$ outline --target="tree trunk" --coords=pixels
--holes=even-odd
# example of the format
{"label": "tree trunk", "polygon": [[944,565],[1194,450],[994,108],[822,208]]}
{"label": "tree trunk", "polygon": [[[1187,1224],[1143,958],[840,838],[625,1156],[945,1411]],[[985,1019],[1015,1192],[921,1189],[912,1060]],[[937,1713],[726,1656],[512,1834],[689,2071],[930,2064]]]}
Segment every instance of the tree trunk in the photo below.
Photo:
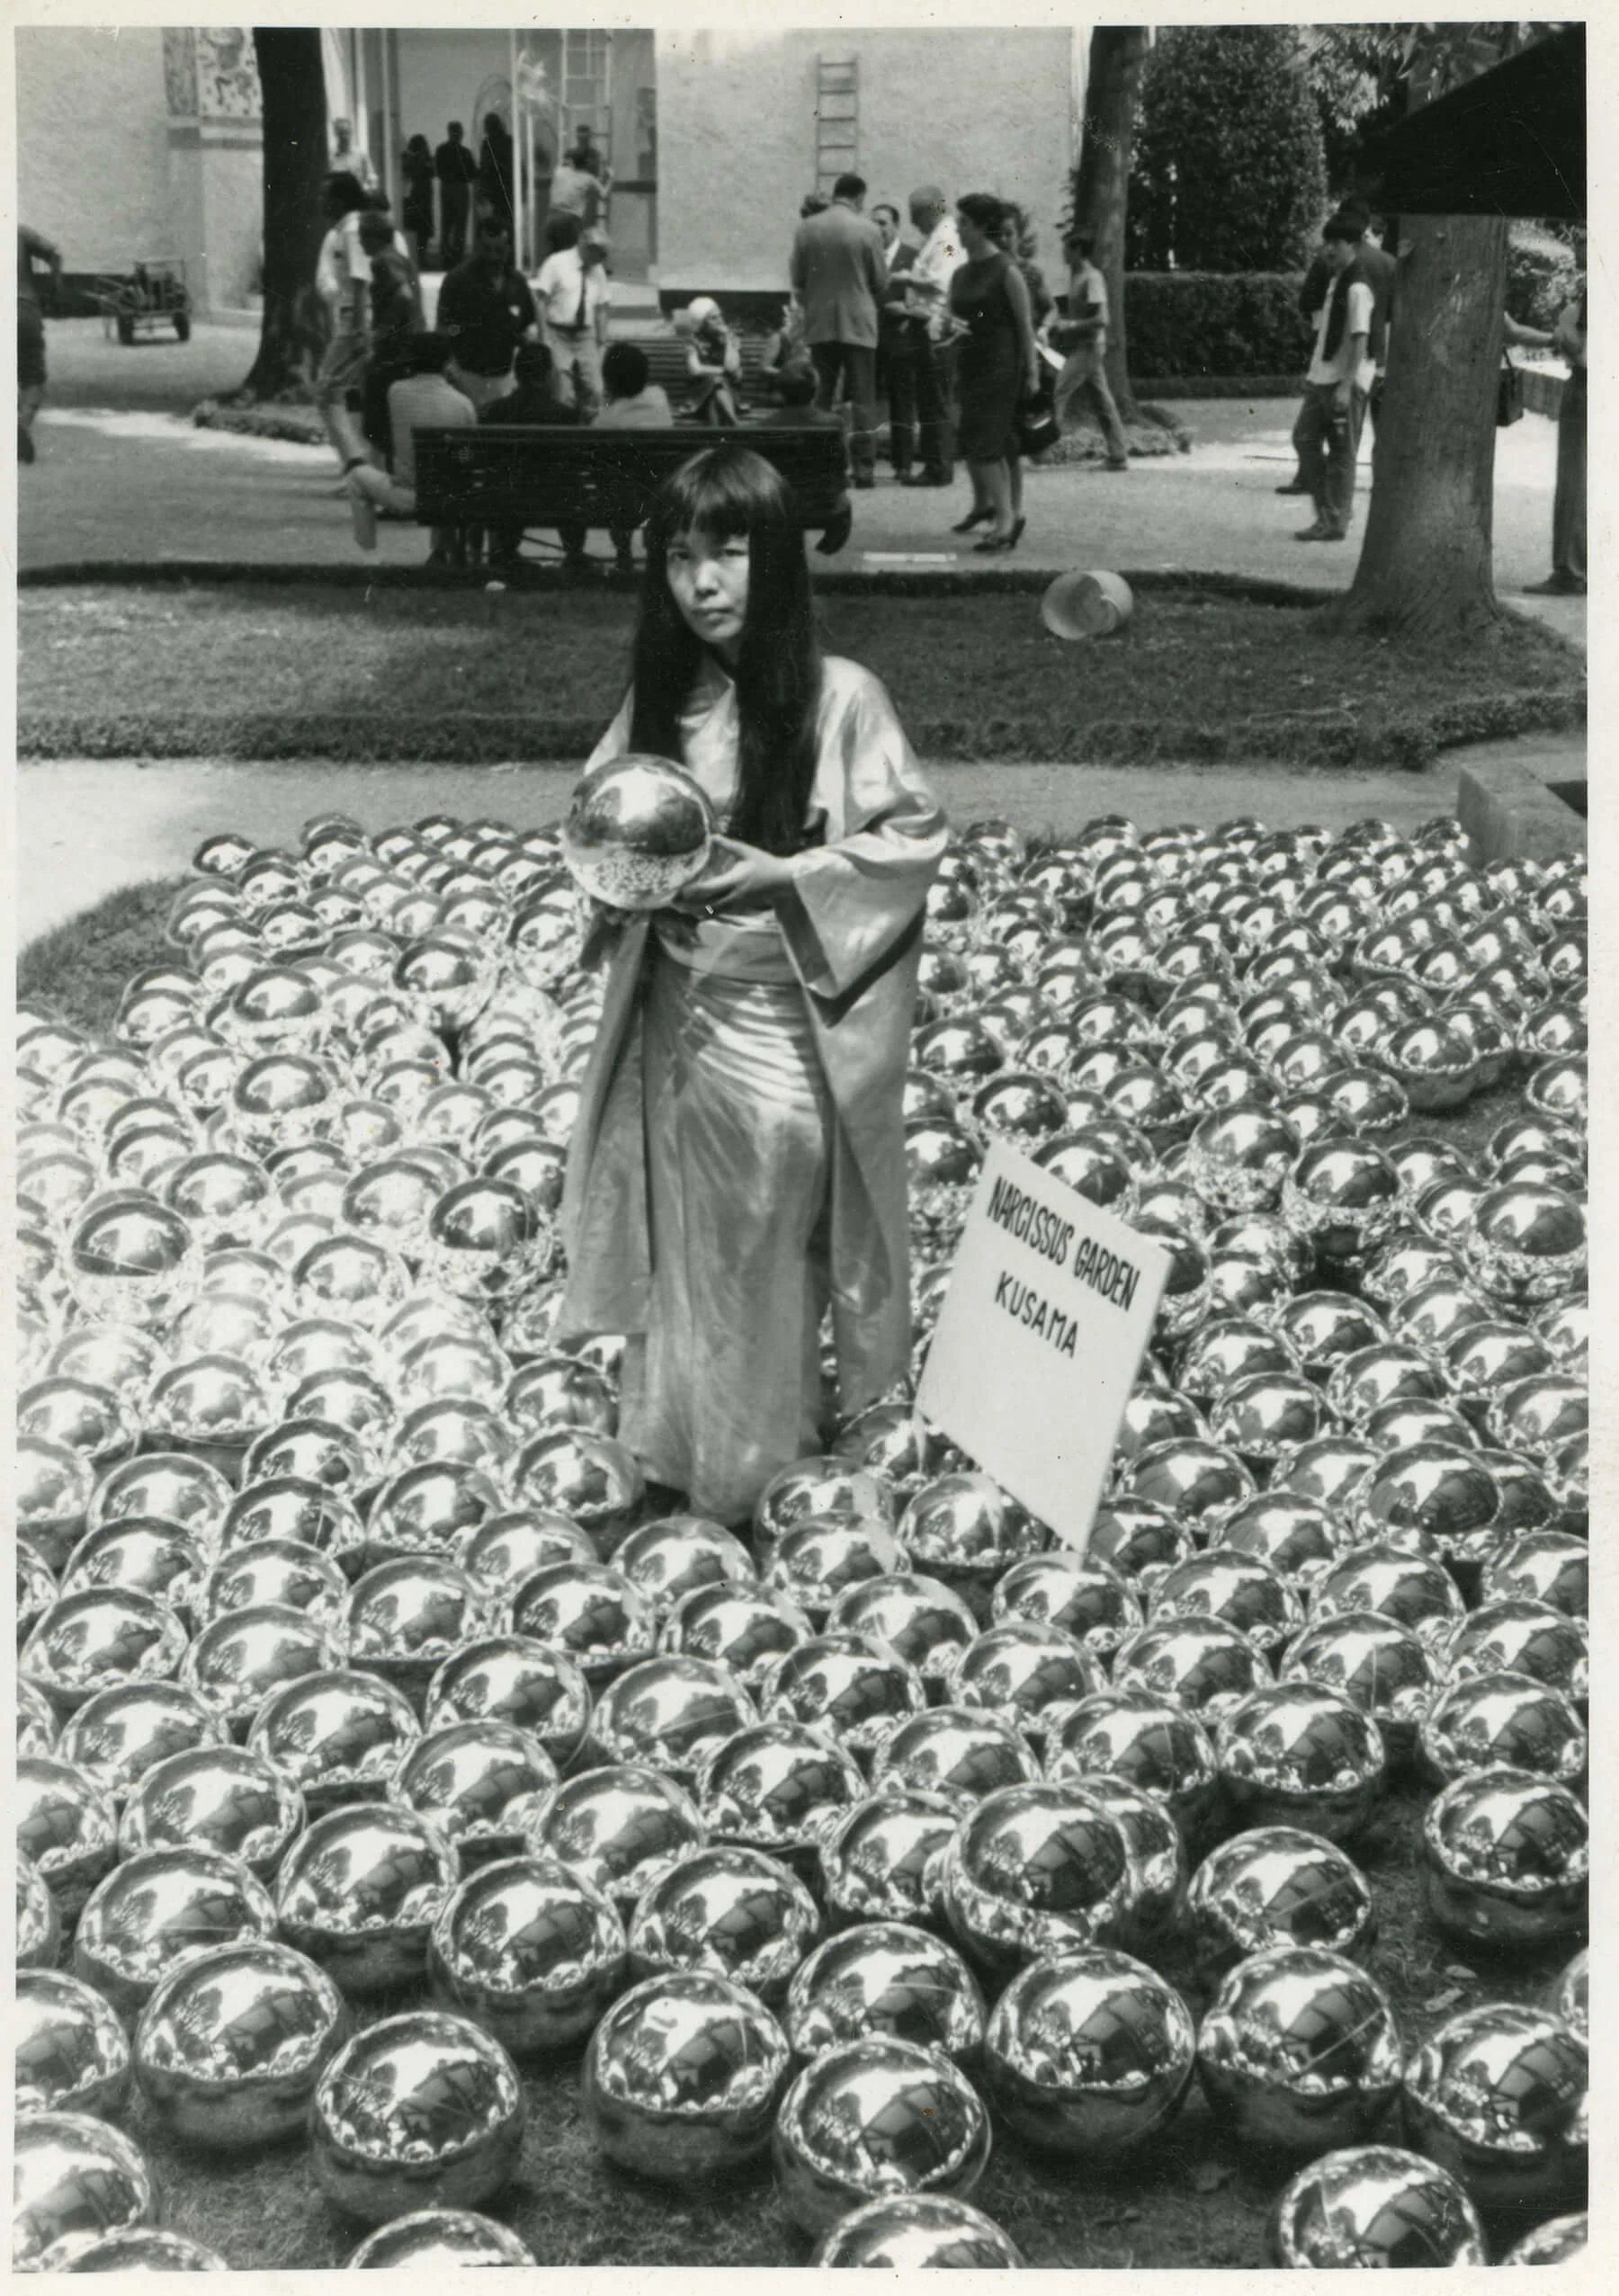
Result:
{"label": "tree trunk", "polygon": [[1090,40],[1085,119],[1074,198],[1075,226],[1095,234],[1093,260],[1105,277],[1108,297],[1109,327],[1105,365],[1108,383],[1125,422],[1142,420],[1129,374],[1124,301],[1124,246],[1126,209],[1140,82],[1149,48],[1149,34],[1145,27],[1125,26],[1094,29]]}
{"label": "tree trunk", "polygon": [[263,317],[258,353],[238,394],[245,398],[271,398],[308,377],[325,341],[326,326],[312,282],[325,226],[321,193],[327,169],[327,126],[321,35],[318,29],[254,29],[263,103],[264,164]]}
{"label": "tree trunk", "polygon": [[1501,355],[1507,227],[1505,218],[1415,217],[1401,219],[1402,250],[1364,543],[1352,587],[1342,605],[1326,611],[1337,625],[1426,641],[1470,635],[1498,618],[1491,573],[1495,415]]}

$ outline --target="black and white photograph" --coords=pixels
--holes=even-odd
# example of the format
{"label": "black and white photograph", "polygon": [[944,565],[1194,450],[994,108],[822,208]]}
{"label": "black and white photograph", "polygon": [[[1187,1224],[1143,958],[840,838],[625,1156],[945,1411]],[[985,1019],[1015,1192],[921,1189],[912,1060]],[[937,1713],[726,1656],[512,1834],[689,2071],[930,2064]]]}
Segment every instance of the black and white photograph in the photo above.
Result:
{"label": "black and white photograph", "polygon": [[674,0],[550,22],[476,0],[457,19],[177,29],[116,0],[80,24],[40,4],[12,20],[17,332],[12,1101],[16,1661],[13,2273],[520,2268],[1234,2271],[1554,2265],[1591,2272],[1612,2238],[1588,2235],[1588,110],[1587,22],[1093,21],[1003,5]]}

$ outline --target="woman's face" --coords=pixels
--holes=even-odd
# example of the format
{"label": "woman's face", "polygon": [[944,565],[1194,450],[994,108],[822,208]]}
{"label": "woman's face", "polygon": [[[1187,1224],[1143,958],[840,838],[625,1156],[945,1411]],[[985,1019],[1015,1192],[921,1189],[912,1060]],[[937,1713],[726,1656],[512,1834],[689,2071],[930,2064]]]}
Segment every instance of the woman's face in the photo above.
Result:
{"label": "woman's face", "polygon": [[976,259],[988,250],[991,244],[988,237],[971,218],[959,214],[957,218],[957,231],[961,243],[970,256]]}
{"label": "woman's face", "polygon": [[670,539],[665,557],[669,587],[681,613],[692,631],[729,662],[736,660],[747,610],[751,547],[744,535],[718,539],[697,527]]}

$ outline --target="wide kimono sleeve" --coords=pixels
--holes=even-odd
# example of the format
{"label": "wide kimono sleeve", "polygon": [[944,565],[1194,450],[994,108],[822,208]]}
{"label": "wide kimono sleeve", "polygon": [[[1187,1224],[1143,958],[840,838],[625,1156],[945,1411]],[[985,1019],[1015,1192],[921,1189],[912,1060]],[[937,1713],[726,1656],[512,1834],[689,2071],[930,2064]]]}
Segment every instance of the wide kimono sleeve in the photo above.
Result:
{"label": "wide kimono sleeve", "polygon": [[825,820],[825,843],[793,858],[792,888],[778,901],[782,927],[803,983],[814,995],[835,1001],[855,990],[909,942],[946,845],[946,824],[881,683],[853,664],[827,664],[837,681],[822,717],[813,804]]}

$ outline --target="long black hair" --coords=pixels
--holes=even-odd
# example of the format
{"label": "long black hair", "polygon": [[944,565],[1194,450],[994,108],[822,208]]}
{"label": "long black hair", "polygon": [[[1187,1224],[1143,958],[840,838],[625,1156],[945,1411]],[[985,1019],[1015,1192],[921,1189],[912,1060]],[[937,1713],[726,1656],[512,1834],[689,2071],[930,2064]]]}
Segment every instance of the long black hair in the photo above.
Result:
{"label": "long black hair", "polygon": [[669,543],[694,529],[715,542],[742,536],[749,542],[748,600],[734,675],[739,728],[738,791],[729,829],[737,838],[775,854],[791,855],[805,844],[805,817],[814,777],[821,666],[802,536],[788,487],[769,462],[746,447],[727,442],[695,454],[661,487],[645,532],[647,567],[640,617],[632,648],[632,746],[639,752],[680,756],[679,716],[701,666],[704,644],[684,621],[670,589],[666,565]]}

